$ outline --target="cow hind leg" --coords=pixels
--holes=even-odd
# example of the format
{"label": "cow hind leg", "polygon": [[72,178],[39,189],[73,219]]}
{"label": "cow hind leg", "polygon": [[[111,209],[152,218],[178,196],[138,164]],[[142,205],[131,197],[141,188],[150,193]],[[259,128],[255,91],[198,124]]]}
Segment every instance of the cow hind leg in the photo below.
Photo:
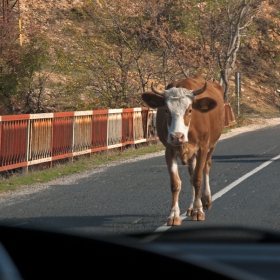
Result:
{"label": "cow hind leg", "polygon": [[196,155],[194,154],[188,161],[188,169],[190,177],[190,182],[192,186],[192,195],[191,202],[187,211],[186,215],[190,217],[192,216],[193,210],[193,206],[195,195],[195,190],[193,186],[193,183],[192,178],[196,163]]}
{"label": "cow hind leg", "polygon": [[192,177],[192,183],[194,187],[194,194],[193,209],[191,214],[193,222],[194,221],[204,221],[205,219],[205,214],[203,211],[203,204],[201,199],[201,195],[203,179],[203,173],[207,156],[208,149],[204,148],[204,149],[201,148],[197,153],[196,158],[196,162]]}
{"label": "cow hind leg", "polygon": [[[204,221],[205,219],[205,214],[202,209],[201,201],[199,200],[195,204],[194,200],[195,196],[195,190],[193,186],[193,191],[192,202],[190,206],[187,211],[186,216],[191,217],[193,221]],[[192,205],[199,205],[195,207]],[[195,208],[196,210],[193,209]]]}
{"label": "cow hind leg", "polygon": [[203,209],[208,210],[210,210],[212,207],[212,198],[210,189],[209,180],[209,175],[205,174],[205,181],[204,179],[205,183],[205,191],[204,191],[201,199],[203,207]]}
{"label": "cow hind leg", "polygon": [[212,161],[212,156],[215,147],[212,147],[208,152],[206,160],[203,174],[204,176],[204,188],[202,194],[202,198],[201,198],[203,206],[203,209],[208,210],[210,210],[212,207],[212,199],[210,186],[209,181],[210,170]]}

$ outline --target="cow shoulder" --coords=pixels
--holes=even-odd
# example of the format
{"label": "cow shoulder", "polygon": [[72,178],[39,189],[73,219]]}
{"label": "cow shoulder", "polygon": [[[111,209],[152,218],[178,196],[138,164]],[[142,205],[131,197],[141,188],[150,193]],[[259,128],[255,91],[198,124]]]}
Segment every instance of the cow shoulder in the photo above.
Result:
{"label": "cow shoulder", "polygon": [[203,87],[205,83],[205,79],[199,74],[197,74],[193,77],[189,77],[185,79],[178,82],[177,83],[176,87],[181,87],[185,88],[189,90],[196,90]]}
{"label": "cow shoulder", "polygon": [[181,82],[179,81],[175,81],[170,83],[166,86],[166,89],[169,89],[173,87],[178,87],[178,84]]}
{"label": "cow shoulder", "polygon": [[221,96],[223,100],[224,96],[223,98],[223,91],[224,93],[223,87],[217,82],[210,82],[212,83],[208,83],[212,86],[208,89],[211,90],[216,96],[218,93],[220,98]]}

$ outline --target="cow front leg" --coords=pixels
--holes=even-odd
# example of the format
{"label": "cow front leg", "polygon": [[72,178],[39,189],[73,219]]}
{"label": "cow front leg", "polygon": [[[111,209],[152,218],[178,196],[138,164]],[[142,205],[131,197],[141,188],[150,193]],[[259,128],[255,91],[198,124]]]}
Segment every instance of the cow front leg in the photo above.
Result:
{"label": "cow front leg", "polygon": [[170,182],[172,197],[171,212],[169,218],[168,216],[167,226],[177,226],[181,225],[182,221],[180,217],[179,199],[179,195],[181,188],[181,181],[179,177],[178,169],[177,158],[176,154],[171,150],[167,149],[165,154],[167,166],[170,178]]}

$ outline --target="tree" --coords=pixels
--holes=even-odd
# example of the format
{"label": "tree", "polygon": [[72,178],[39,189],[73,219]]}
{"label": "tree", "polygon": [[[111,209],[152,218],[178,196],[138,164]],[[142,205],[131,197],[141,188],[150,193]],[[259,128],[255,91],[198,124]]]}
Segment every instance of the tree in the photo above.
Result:
{"label": "tree", "polygon": [[143,38],[150,43],[152,47],[151,52],[157,59],[158,78],[163,79],[165,87],[170,81],[187,77],[199,71],[202,67],[201,60],[202,55],[201,48],[193,35],[195,32],[191,26],[193,17],[190,13],[189,5],[185,3],[186,1],[177,0],[175,1],[162,1],[143,1],[143,14],[146,15],[144,23],[139,30],[140,38]]}
{"label": "tree", "polygon": [[29,36],[29,41],[25,43],[20,52],[19,61],[19,66],[17,70],[18,82],[19,86],[17,92],[18,100],[22,101],[20,111],[22,113],[42,113],[48,111],[48,107],[45,103],[47,96],[45,87],[47,82],[50,77],[52,70],[51,69],[55,67],[49,63],[50,58],[49,45],[48,41],[42,36],[38,32]]}
{"label": "tree", "polygon": [[129,1],[87,1],[83,7],[72,11],[78,24],[71,30],[71,34],[79,44],[75,45],[69,53],[75,57],[70,58],[73,66],[79,73],[75,82],[77,85],[83,83],[86,87],[86,95],[92,100],[91,104],[103,108],[128,107],[139,106],[140,99],[134,97],[140,91],[144,89],[153,66],[147,58],[147,44],[140,44],[137,35],[137,31],[141,25],[143,20],[142,15],[138,13],[137,4],[134,4]]}
{"label": "tree", "polygon": [[14,112],[14,99],[13,97],[18,87],[16,76],[16,70],[18,67],[18,57],[20,49],[18,38],[17,26],[14,14],[11,9],[7,8],[3,17],[0,21],[0,94],[2,106],[2,110],[6,110],[6,107],[8,112]]}
{"label": "tree", "polygon": [[66,88],[76,93],[83,89],[81,95],[86,96],[91,107],[96,108],[135,107],[141,104],[140,93],[146,90],[152,82],[160,83],[165,86],[174,79],[183,78],[194,73],[201,67],[201,47],[193,40],[185,36],[182,23],[189,13],[187,4],[182,8],[182,1],[147,0],[133,3],[129,1],[86,1],[84,6],[72,10],[72,14],[75,18],[76,23],[70,33],[77,45],[73,44],[70,53],[69,60],[73,66],[73,71],[77,72],[77,78],[71,87]]}
{"label": "tree", "polygon": [[199,3],[201,22],[200,20],[202,28],[200,30],[201,36],[206,43],[210,48],[210,56],[217,61],[217,66],[220,73],[219,82],[224,88],[224,101],[227,102],[228,98],[229,84],[228,79],[234,68],[242,37],[248,35],[249,31],[249,26],[253,23],[253,19],[260,13],[262,0],[217,0],[213,1],[201,2]]}
{"label": "tree", "polygon": [[7,12],[4,19],[0,21],[0,101],[0,115],[23,113],[40,113],[46,111],[42,104],[45,92],[44,90],[44,86],[49,76],[49,72],[43,74],[42,69],[46,66],[49,59],[49,46],[47,41],[40,34],[38,30],[34,29],[25,34],[27,38],[23,46],[20,45],[17,21],[14,14],[11,12]]}

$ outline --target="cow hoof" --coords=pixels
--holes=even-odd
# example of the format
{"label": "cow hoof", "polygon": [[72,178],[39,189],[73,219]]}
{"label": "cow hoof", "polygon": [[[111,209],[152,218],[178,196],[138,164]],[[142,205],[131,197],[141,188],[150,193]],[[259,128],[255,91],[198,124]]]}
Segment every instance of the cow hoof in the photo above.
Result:
{"label": "cow hoof", "polygon": [[202,197],[202,199],[203,209],[208,210],[210,210],[212,207],[212,198],[211,196],[209,197]]}
{"label": "cow hoof", "polygon": [[167,222],[167,226],[180,226],[182,223],[182,221],[180,217],[171,217],[173,218],[169,218]]}
{"label": "cow hoof", "polygon": [[193,213],[192,216],[192,220],[195,221],[204,221],[205,219],[205,213],[200,211]]}
{"label": "cow hoof", "polygon": [[191,208],[187,210],[186,216],[191,217],[193,212],[193,209]]}

